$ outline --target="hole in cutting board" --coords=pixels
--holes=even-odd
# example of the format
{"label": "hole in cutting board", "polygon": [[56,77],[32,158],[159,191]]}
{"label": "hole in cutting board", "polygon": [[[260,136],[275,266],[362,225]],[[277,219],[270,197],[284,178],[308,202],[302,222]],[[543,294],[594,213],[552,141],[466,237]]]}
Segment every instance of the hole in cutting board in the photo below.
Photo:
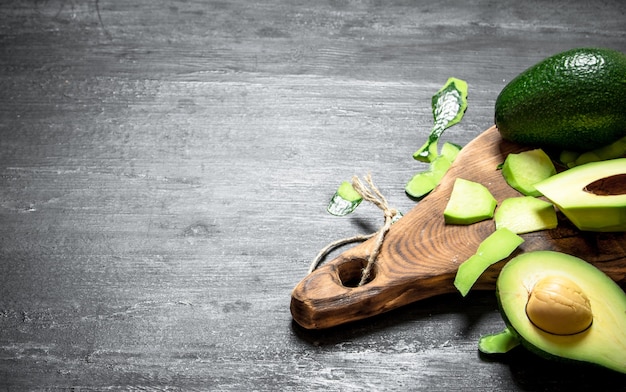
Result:
{"label": "hole in cutting board", "polygon": [[[339,278],[343,286],[348,287],[358,287],[363,271],[367,265],[367,259],[353,259],[337,265]],[[371,269],[370,275],[365,283],[366,284],[370,282],[375,278],[376,274],[376,265]]]}

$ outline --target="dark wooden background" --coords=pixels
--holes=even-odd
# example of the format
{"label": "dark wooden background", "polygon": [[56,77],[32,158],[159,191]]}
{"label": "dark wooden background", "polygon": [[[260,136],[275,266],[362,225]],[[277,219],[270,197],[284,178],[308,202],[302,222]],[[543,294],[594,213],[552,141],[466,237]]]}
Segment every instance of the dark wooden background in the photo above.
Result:
{"label": "dark wooden background", "polygon": [[451,75],[469,82],[469,108],[462,123],[448,130],[444,139],[465,144],[493,123],[493,104],[501,88],[519,72],[548,55],[577,46],[602,46],[626,51],[626,3],[621,0],[521,1],[386,1],[366,0],[294,1],[14,0],[0,4],[0,390],[282,390],[287,391],[432,390],[626,390],[625,376],[590,367],[544,361],[520,348],[498,361],[478,355],[477,338],[503,328],[492,291],[432,298],[376,318],[326,331],[305,331],[293,324],[289,310],[290,293],[319,249],[333,239],[376,230],[383,218],[374,206],[363,206],[351,217],[337,218],[325,213],[325,205],[340,182],[370,172],[392,205],[406,212],[416,204],[403,193],[405,182],[425,167],[410,157],[424,140],[431,125],[430,97]]}

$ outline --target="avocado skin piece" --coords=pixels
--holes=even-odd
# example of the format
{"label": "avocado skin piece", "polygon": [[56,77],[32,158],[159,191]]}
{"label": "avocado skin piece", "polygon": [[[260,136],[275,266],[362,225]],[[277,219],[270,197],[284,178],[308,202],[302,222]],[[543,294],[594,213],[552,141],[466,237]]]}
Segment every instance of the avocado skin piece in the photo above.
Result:
{"label": "avocado skin piece", "polygon": [[521,144],[547,148],[587,151],[610,143],[626,135],[626,55],[615,50],[603,48],[576,48],[552,56],[527,69],[507,84],[496,99],[495,108],[495,123],[503,139]]}
{"label": "avocado skin piece", "polygon": [[[528,350],[548,359],[574,363],[585,363],[602,367],[626,374],[626,293],[612,280],[600,270],[580,258],[556,251],[534,251],[520,254],[507,263],[502,269],[496,283],[496,295],[501,315],[508,329],[520,342]],[[590,327],[580,333],[572,335],[552,335],[537,328],[527,317],[525,307],[529,292],[537,281],[546,276],[559,274],[570,279],[579,285],[589,298],[594,319]]]}

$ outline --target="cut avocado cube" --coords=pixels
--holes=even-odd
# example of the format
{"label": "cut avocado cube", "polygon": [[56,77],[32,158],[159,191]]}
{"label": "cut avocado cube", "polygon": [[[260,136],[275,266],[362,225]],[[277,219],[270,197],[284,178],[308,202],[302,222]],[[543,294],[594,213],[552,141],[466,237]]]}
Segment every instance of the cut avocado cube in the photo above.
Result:
{"label": "cut avocado cube", "polygon": [[[536,353],[552,358],[592,363],[626,374],[626,294],[619,285],[599,269],[582,259],[563,253],[551,251],[535,251],[520,254],[512,259],[502,268],[496,283],[496,292],[499,308],[506,325],[520,339],[523,346]],[[562,328],[568,328],[582,320],[581,328],[563,333]],[[536,304],[533,299],[541,299]],[[538,320],[543,322],[538,326]]]}
{"label": "cut avocado cube", "polygon": [[456,178],[449,200],[444,211],[444,219],[447,224],[457,224],[466,225],[492,218],[497,202],[488,189],[481,184],[460,178]]}
{"label": "cut avocado cube", "polygon": [[523,196],[510,198],[503,200],[494,215],[496,228],[506,227],[513,232],[519,234],[543,230],[556,228],[558,223],[555,207],[550,203],[531,196]]}
{"label": "cut avocado cube", "polygon": [[506,228],[497,229],[497,230],[480,243],[476,252],[460,265],[457,271],[454,282],[455,286],[463,296],[466,296],[476,281],[489,266],[508,257],[524,240],[520,237]]}
{"label": "cut avocado cube", "polygon": [[502,167],[502,173],[507,183],[512,187],[521,193],[528,196],[541,196],[540,192],[535,189],[534,184],[556,174],[556,170],[549,156],[541,149],[525,151],[515,154],[508,154]]}
{"label": "cut avocado cube", "polygon": [[548,199],[580,230],[605,232],[618,231],[626,231],[626,158],[616,159],[589,163],[566,170],[535,185],[538,190]]}

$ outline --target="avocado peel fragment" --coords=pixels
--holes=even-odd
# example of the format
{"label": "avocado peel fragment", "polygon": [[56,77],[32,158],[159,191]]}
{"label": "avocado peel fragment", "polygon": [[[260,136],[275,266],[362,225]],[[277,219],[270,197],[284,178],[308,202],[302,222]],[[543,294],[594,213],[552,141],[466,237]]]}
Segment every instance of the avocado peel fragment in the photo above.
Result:
{"label": "avocado peel fragment", "polygon": [[501,331],[496,333],[485,335],[480,337],[478,345],[479,351],[484,354],[504,354],[516,347],[520,345],[520,341],[516,335],[507,328]]}
{"label": "avocado peel fragment", "polygon": [[506,228],[500,228],[484,239],[478,247],[476,253],[462,263],[457,270],[454,282],[454,286],[458,289],[462,296],[466,296],[474,284],[487,268],[492,265],[509,257],[517,247],[525,241],[522,238]]}

